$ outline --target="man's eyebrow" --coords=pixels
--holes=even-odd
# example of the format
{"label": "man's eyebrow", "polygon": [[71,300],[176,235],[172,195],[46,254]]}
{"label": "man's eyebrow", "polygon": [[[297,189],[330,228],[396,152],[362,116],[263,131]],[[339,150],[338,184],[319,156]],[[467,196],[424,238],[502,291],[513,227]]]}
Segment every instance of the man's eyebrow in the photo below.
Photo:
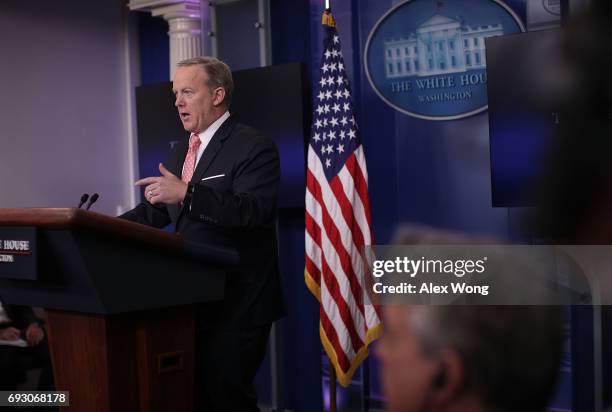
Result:
{"label": "man's eyebrow", "polygon": [[[192,90],[192,88],[190,87],[186,87],[179,90],[182,92],[186,92],[184,91]],[[172,91],[175,95],[177,92],[177,90],[173,88]]]}

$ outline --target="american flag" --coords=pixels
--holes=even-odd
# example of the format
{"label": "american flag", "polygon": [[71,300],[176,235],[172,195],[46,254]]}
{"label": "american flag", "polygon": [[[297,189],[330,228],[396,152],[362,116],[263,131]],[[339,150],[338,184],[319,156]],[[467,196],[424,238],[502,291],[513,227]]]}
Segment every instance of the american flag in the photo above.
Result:
{"label": "american flag", "polygon": [[358,365],[368,356],[368,344],[378,337],[381,323],[378,309],[370,303],[365,288],[366,265],[361,253],[364,246],[371,245],[373,241],[365,157],[358,133],[339,37],[332,17],[327,12],[323,17],[326,33],[319,80],[315,90],[313,119],[308,154],[305,229],[306,255],[305,281],[308,287],[320,302],[320,337],[341,385],[347,386]]}

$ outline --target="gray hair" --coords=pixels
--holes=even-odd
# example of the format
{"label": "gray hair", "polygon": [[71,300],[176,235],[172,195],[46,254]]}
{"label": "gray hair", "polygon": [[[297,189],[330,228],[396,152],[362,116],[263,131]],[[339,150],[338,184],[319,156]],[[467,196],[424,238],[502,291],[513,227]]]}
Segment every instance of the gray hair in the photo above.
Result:
{"label": "gray hair", "polygon": [[198,65],[202,67],[202,68],[208,76],[207,86],[214,88],[221,87],[225,89],[225,102],[227,107],[229,108],[232,98],[234,89],[234,85],[231,70],[227,64],[217,58],[205,56],[201,56],[180,61],[177,65],[177,67],[184,67]]}
{"label": "gray hair", "polygon": [[455,351],[462,360],[466,376],[466,389],[478,394],[486,405],[497,411],[544,411],[555,386],[563,351],[563,313],[561,307],[553,306],[415,306],[410,321],[424,356],[435,358],[444,349]]}

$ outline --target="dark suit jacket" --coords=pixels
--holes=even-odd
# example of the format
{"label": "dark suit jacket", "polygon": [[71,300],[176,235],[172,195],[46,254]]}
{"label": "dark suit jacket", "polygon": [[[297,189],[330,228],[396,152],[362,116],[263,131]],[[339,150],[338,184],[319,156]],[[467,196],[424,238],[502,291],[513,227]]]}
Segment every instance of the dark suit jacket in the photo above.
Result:
{"label": "dark suit jacket", "polygon": [[[236,122],[230,117],[221,126],[210,141],[197,165],[191,182],[196,185],[190,205],[152,205],[146,201],[120,217],[160,228],[172,223],[175,230],[185,239],[196,242],[233,247],[238,251],[240,262],[237,269],[228,274],[224,302],[204,305],[202,313],[206,325],[230,325],[237,327],[270,323],[282,316],[283,310],[278,262],[276,231],[277,199],[280,177],[280,169],[278,151],[274,142],[262,136],[253,129]],[[183,164],[188,148],[188,139],[184,139],[173,148],[165,165],[174,174],[180,178]],[[202,181],[203,178],[217,175],[225,176]],[[169,283],[176,280],[169,272]]]}
{"label": "dark suit jacket", "polygon": [[37,323],[42,324],[42,320],[37,317],[33,311],[30,306],[11,305],[3,303],[2,305],[4,309],[11,321],[10,323],[6,323],[0,324],[0,328],[4,328],[10,326],[12,326],[18,329],[26,329],[29,325],[33,323]]}

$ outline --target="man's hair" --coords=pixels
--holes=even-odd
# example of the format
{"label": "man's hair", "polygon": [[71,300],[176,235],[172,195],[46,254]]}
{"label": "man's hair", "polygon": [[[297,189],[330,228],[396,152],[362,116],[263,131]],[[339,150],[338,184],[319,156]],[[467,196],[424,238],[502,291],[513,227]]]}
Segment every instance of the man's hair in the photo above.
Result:
{"label": "man's hair", "polygon": [[479,396],[484,406],[494,411],[544,411],[555,387],[563,351],[563,311],[559,306],[416,306],[410,321],[425,356],[434,357],[442,350],[448,349],[458,354],[462,361],[466,376],[465,389]]}
{"label": "man's hair", "polygon": [[177,65],[177,67],[184,67],[198,65],[207,73],[208,77],[207,85],[211,88],[223,87],[225,90],[225,105],[229,108],[232,98],[234,86],[231,70],[227,64],[217,58],[205,56],[201,56],[180,61]]}

